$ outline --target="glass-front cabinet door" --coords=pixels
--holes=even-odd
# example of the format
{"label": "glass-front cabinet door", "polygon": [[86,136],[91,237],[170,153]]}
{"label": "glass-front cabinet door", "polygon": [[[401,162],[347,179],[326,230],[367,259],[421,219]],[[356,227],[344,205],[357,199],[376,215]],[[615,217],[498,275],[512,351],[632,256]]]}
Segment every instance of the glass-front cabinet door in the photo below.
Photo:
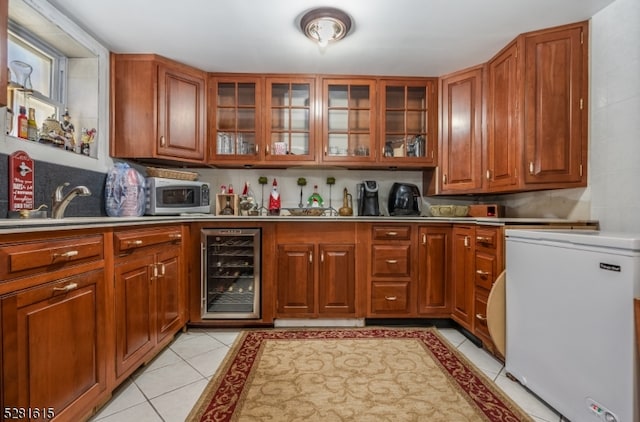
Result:
{"label": "glass-front cabinet door", "polygon": [[380,151],[380,161],[388,163],[395,162],[400,162],[404,164],[437,165],[436,136],[436,105],[435,80],[385,80],[381,81],[382,111],[382,117],[381,121],[382,129]]}
{"label": "glass-front cabinet door", "polygon": [[266,142],[266,161],[311,161],[315,159],[314,139],[315,135],[315,79],[309,78],[266,78],[266,114],[268,120]]}
{"label": "glass-front cabinet door", "polygon": [[210,80],[209,96],[210,108],[213,112],[209,120],[210,152],[209,156],[214,163],[230,161],[237,162],[250,163],[258,161],[261,155],[261,110],[259,105],[262,97],[262,84],[260,78],[244,77],[215,77]]}
{"label": "glass-front cabinet door", "polygon": [[322,139],[323,145],[322,160],[333,162],[369,162],[375,160],[375,124],[376,84],[373,80],[337,79],[324,79],[323,84],[323,126]]}

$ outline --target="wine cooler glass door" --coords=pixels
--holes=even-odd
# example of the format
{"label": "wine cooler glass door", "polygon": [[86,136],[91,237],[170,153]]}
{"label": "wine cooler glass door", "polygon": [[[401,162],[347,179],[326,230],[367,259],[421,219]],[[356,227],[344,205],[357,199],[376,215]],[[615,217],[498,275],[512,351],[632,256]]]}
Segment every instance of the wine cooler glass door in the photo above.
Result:
{"label": "wine cooler glass door", "polygon": [[246,229],[203,229],[201,235],[202,261],[202,317],[206,319],[260,319],[260,275],[261,265],[260,261],[261,253],[260,247],[261,235],[260,229]]}

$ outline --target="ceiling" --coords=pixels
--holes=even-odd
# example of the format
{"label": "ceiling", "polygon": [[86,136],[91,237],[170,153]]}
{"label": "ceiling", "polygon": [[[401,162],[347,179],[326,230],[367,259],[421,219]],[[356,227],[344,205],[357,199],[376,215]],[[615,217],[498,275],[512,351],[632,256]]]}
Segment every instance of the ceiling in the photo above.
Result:
{"label": "ceiling", "polygon": [[[519,33],[587,19],[614,0],[290,0],[120,0],[98,1],[76,0],[48,0],[99,40],[111,51],[121,53],[157,53],[203,70],[213,72],[286,73],[419,76],[438,76],[486,61]],[[299,28],[299,18],[309,9],[324,6],[338,7],[350,15],[354,22],[351,33],[343,40],[322,51],[302,34]]]}

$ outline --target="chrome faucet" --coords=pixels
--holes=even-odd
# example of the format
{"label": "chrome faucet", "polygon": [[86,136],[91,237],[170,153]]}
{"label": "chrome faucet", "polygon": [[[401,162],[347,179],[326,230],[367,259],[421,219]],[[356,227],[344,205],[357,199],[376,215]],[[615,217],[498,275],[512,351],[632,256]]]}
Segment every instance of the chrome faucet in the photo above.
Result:
{"label": "chrome faucet", "polygon": [[52,218],[56,219],[60,219],[64,217],[64,213],[69,203],[77,196],[91,196],[91,191],[85,186],[79,186],[73,187],[63,198],[62,191],[70,183],[66,182],[57,187],[52,197]]}

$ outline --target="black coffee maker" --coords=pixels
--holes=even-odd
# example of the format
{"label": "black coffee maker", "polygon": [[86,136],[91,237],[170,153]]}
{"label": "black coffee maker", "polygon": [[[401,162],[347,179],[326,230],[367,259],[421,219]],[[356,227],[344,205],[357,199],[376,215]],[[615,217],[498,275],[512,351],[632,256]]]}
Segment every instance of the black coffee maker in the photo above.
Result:
{"label": "black coffee maker", "polygon": [[358,184],[357,188],[358,210],[358,216],[379,216],[380,214],[378,195],[379,186],[376,181],[365,181],[362,183]]}

